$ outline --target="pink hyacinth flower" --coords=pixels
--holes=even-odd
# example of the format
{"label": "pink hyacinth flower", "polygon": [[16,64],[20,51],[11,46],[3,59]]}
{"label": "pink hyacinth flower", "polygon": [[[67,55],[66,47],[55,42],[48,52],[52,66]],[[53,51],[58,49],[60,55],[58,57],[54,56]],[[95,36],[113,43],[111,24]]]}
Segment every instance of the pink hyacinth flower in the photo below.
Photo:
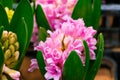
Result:
{"label": "pink hyacinth flower", "polygon": [[44,11],[48,21],[50,25],[52,30],[55,30],[56,28],[60,28],[60,24],[64,22],[63,17],[66,15],[72,16],[71,15],[74,7],[77,2],[77,0],[36,0],[36,4],[38,5],[39,4],[42,6],[43,10]]}
{"label": "pink hyacinth flower", "polygon": [[74,20],[68,16],[65,16],[64,19],[65,21],[59,26],[62,28],[59,28],[54,31],[53,32],[49,31],[48,32],[50,36],[50,37],[47,38],[45,42],[42,42],[42,40],[36,48],[35,46],[35,50],[42,51],[44,58],[46,66],[45,68],[47,72],[46,71],[45,77],[47,80],[50,79],[59,80],[61,77],[64,63],[66,60],[71,51],[76,51],[82,61],[83,65],[86,65],[84,64],[85,62],[85,55],[83,41],[84,39],[87,43],[90,51],[90,59],[96,59],[96,57],[94,51],[96,48],[96,46],[95,46],[97,42],[95,38],[94,37],[95,33],[96,35],[96,30],[95,30],[91,27],[86,27],[84,23],[83,19]]}

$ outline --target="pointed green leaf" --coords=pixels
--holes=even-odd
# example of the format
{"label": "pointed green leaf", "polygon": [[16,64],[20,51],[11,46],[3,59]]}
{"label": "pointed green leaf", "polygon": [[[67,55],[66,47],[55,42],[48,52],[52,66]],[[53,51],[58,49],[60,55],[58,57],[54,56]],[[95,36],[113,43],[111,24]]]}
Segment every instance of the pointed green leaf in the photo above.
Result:
{"label": "pointed green leaf", "polygon": [[1,0],[1,4],[2,3],[4,7],[9,7],[7,8],[12,9],[13,0]]}
{"label": "pointed green leaf", "polygon": [[29,45],[32,34],[33,28],[33,12],[29,1],[27,0],[21,0],[21,1],[18,5],[15,11],[12,19],[10,25],[10,30],[14,29],[16,26],[19,20],[23,17],[24,17],[27,27],[28,31],[29,35],[28,33],[27,46],[28,48],[28,44]]}
{"label": "pointed green leaf", "polygon": [[45,28],[47,31],[49,29],[50,31],[50,26],[43,11],[41,5],[38,5],[36,11],[36,19],[38,26]]}
{"label": "pointed green leaf", "polygon": [[89,67],[90,57],[89,49],[86,41],[83,41],[85,53],[85,63],[84,70],[84,74],[83,76],[84,78],[87,73]]}
{"label": "pointed green leaf", "polygon": [[62,80],[83,80],[83,74],[82,76],[83,70],[83,66],[82,61],[81,61],[79,56],[78,55],[75,51],[72,51],[68,57],[64,64],[63,71],[63,75],[62,73],[63,77],[62,75]]}
{"label": "pointed green leaf", "polygon": [[44,75],[46,73],[45,66],[46,66],[44,60],[44,58],[41,51],[38,51],[37,55],[37,59],[38,65],[42,75]]}
{"label": "pointed green leaf", "polygon": [[94,62],[93,64],[92,62],[92,66],[90,66],[85,80],[94,80],[94,78],[101,64],[102,59],[103,55],[104,45],[104,41],[103,36],[104,35],[100,34],[98,39],[97,50],[94,52],[96,52],[96,56],[97,56],[95,61]]}
{"label": "pointed green leaf", "polygon": [[3,68],[4,60],[4,54],[0,45],[0,79],[1,77]]}
{"label": "pointed green leaf", "polygon": [[1,41],[2,33],[3,33],[3,29],[4,29],[2,25],[0,28],[0,39]]}
{"label": "pointed green leaf", "polygon": [[12,28],[12,31],[17,34],[19,44],[20,48],[19,49],[20,53],[19,60],[17,64],[14,69],[20,70],[19,69],[21,64],[26,52],[25,53],[27,44],[28,34],[27,25],[24,19],[25,18],[20,18],[22,19],[18,20],[18,24],[17,22],[16,27]]}
{"label": "pointed green leaf", "polygon": [[78,0],[78,1],[73,11],[72,16],[73,19],[83,18],[85,22],[86,26],[91,26],[92,22],[91,24],[92,15],[91,17],[92,13],[92,1],[90,0]]}
{"label": "pointed green leaf", "polygon": [[3,6],[0,4],[0,26],[4,26],[5,31],[6,30],[9,30],[9,24],[7,15]]}
{"label": "pointed green leaf", "polygon": [[48,36],[47,32],[43,27],[39,27],[39,41],[42,41],[40,40],[45,41]]}
{"label": "pointed green leaf", "polygon": [[93,26],[92,24],[93,28],[97,30],[99,26],[99,22],[101,13],[101,0],[93,0],[93,11],[92,18],[93,18],[92,22]]}

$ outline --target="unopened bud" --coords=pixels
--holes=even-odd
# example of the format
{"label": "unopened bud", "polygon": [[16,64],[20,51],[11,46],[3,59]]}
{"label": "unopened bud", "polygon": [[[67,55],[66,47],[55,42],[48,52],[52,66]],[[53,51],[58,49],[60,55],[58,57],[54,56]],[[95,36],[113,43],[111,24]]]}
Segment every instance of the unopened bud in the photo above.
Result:
{"label": "unopened bud", "polygon": [[15,44],[14,44],[17,51],[19,48],[19,42],[15,42]]}
{"label": "unopened bud", "polygon": [[8,37],[10,37],[10,35],[14,32],[10,31],[9,30]]}
{"label": "unopened bud", "polygon": [[14,11],[13,10],[9,10],[9,8],[7,7],[5,7],[5,10],[7,14],[8,20],[10,22],[14,13]]}
{"label": "unopened bud", "polygon": [[5,41],[8,37],[8,32],[7,31],[3,31],[2,36],[2,40]]}
{"label": "unopened bud", "polygon": [[18,60],[19,56],[19,51],[16,51],[14,54],[16,62]]}
{"label": "unopened bud", "polygon": [[4,75],[2,75],[2,80],[8,80],[6,76]]}
{"label": "unopened bud", "polygon": [[8,40],[6,40],[3,45],[5,49],[7,49],[9,44]]}
{"label": "unopened bud", "polygon": [[11,38],[9,38],[9,42],[10,44],[14,44],[16,41],[17,40],[13,37]]}
{"label": "unopened bud", "polygon": [[3,52],[5,49],[5,47],[3,45],[2,48]]}
{"label": "unopened bud", "polygon": [[9,68],[13,68],[17,63],[17,61],[13,62],[12,62],[8,65],[7,65]]}
{"label": "unopened bud", "polygon": [[10,49],[7,49],[5,52],[4,57],[5,55],[5,61],[9,59],[11,57],[11,53]]}
{"label": "unopened bud", "polygon": [[11,44],[9,47],[9,50],[10,48],[12,55],[15,51],[15,49],[14,45]]}
{"label": "unopened bud", "polygon": [[[9,66],[7,67],[11,66],[11,64],[15,62],[15,60],[14,56],[12,56],[7,60],[5,62],[6,66]],[[13,65],[11,68],[14,67]]]}
{"label": "unopened bud", "polygon": [[13,37],[17,40],[17,35],[14,33],[13,33],[9,36],[10,38]]}

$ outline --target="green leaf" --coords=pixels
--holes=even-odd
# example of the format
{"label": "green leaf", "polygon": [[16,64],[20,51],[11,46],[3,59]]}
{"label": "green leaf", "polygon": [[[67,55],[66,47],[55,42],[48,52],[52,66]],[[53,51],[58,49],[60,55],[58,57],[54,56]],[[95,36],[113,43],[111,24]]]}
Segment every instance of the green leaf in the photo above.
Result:
{"label": "green leaf", "polygon": [[37,55],[37,59],[38,65],[42,75],[44,75],[46,73],[45,66],[46,66],[44,60],[44,58],[41,51],[38,51]]}
{"label": "green leaf", "polygon": [[4,61],[4,54],[2,50],[2,47],[0,45],[0,77],[1,79],[2,72]]}
{"label": "green leaf", "polygon": [[39,41],[42,41],[40,40],[45,41],[48,36],[47,32],[43,27],[39,27],[39,34],[38,32],[39,36]]}
{"label": "green leaf", "polygon": [[27,46],[28,48],[28,44],[29,45],[32,34],[33,28],[33,12],[29,1],[27,0],[21,0],[21,1],[18,5],[15,11],[12,19],[10,25],[10,30],[14,29],[16,26],[19,20],[23,17],[24,17],[27,27],[28,31],[29,35],[28,33]]}
{"label": "green leaf", "polygon": [[78,55],[75,51],[72,51],[65,62],[63,69],[63,75],[62,73],[63,77],[62,75],[62,80],[83,80],[83,74],[82,76],[83,72],[83,66],[82,61],[81,61],[79,56]]}
{"label": "green leaf", "polygon": [[92,18],[93,18],[92,23],[93,25],[92,24],[93,28],[97,30],[99,26],[99,22],[101,13],[101,0],[94,0],[93,5],[93,11]]}
{"label": "green leaf", "polygon": [[12,9],[13,0],[1,0],[1,4],[2,3],[4,7],[9,7],[7,8]]}
{"label": "green leaf", "polygon": [[14,68],[14,69],[19,70],[21,64],[26,52],[25,53],[26,49],[28,37],[28,34],[27,25],[24,19],[25,18],[20,18],[22,19],[18,20],[18,24],[17,22],[16,27],[12,28],[12,31],[17,34],[19,44],[20,48],[19,49],[20,53],[19,60],[17,64]]}
{"label": "green leaf", "polygon": [[91,63],[93,64],[90,66],[89,65],[89,69],[85,80],[94,80],[94,76],[95,77],[98,70],[101,64],[102,59],[103,55],[104,46],[104,42],[103,35],[101,33],[98,37],[98,39],[97,50],[95,51],[96,55],[97,56],[95,61]]}
{"label": "green leaf", "polygon": [[84,73],[83,77],[85,77],[87,73],[89,66],[90,58],[90,54],[88,46],[86,41],[83,41],[85,53],[85,64],[84,69]]}
{"label": "green leaf", "polygon": [[0,26],[4,26],[5,31],[6,30],[9,30],[9,24],[7,15],[3,6],[0,4]]}
{"label": "green leaf", "polygon": [[36,19],[38,26],[45,28],[47,31],[49,29],[50,31],[50,26],[43,11],[41,5],[38,5],[36,11]]}
{"label": "green leaf", "polygon": [[78,0],[78,1],[73,11],[72,16],[73,19],[83,18],[85,22],[86,26],[91,26],[92,22],[91,23],[92,15],[91,17],[92,13],[92,1],[90,0]]}
{"label": "green leaf", "polygon": [[0,28],[0,41],[1,39],[4,28],[2,25]]}

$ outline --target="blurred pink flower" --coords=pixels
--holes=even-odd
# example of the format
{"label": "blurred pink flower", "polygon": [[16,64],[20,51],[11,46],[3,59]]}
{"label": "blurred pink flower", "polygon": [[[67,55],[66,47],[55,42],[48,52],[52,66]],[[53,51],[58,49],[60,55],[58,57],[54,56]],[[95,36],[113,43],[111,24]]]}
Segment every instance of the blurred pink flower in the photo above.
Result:
{"label": "blurred pink flower", "polygon": [[85,55],[83,41],[84,39],[87,43],[90,51],[90,58],[92,59],[96,59],[94,51],[96,48],[96,43],[97,43],[95,38],[94,37],[95,33],[96,35],[96,30],[95,30],[91,27],[86,27],[84,23],[83,19],[74,20],[68,16],[64,16],[63,20],[64,19],[65,21],[59,26],[62,28],[59,28],[52,32],[50,31],[47,32],[50,34],[50,37],[47,38],[45,42],[42,42],[42,40],[36,48],[35,46],[35,50],[42,51],[46,65],[45,69],[46,69],[47,73],[46,71],[45,78],[47,79],[51,79],[53,78],[55,80],[59,80],[61,78],[62,72],[63,67],[64,63],[71,51],[73,51],[73,50],[77,52],[83,63],[84,66],[85,59]]}
{"label": "blurred pink flower", "polygon": [[32,59],[31,62],[33,63],[30,64],[30,68],[28,70],[29,72],[33,72],[35,68],[36,69],[39,69],[37,62],[37,60],[36,59]]}
{"label": "blurred pink flower", "polygon": [[74,7],[77,2],[77,0],[36,0],[36,4],[38,5],[39,4],[42,6],[43,10],[44,11],[49,23],[51,27],[51,29],[55,30],[56,28],[60,28],[60,24],[64,22],[63,17],[66,15],[72,16],[71,15]]}
{"label": "blurred pink flower", "polygon": [[39,45],[38,44],[38,28],[35,17],[34,15],[34,24],[33,31],[31,39],[31,41],[34,45],[35,46]]}
{"label": "blurred pink flower", "polygon": [[[77,0],[36,0],[36,4],[38,5],[39,3],[41,5],[44,11],[48,21],[50,25],[52,30],[54,30],[58,28],[60,28],[60,24],[64,22],[63,16],[64,17],[66,15],[67,15],[71,16],[72,12],[72,11],[74,7],[77,2]],[[34,25],[33,32],[31,40],[32,44],[33,42],[35,47],[36,46],[38,45],[38,29],[35,16],[34,17]]]}

